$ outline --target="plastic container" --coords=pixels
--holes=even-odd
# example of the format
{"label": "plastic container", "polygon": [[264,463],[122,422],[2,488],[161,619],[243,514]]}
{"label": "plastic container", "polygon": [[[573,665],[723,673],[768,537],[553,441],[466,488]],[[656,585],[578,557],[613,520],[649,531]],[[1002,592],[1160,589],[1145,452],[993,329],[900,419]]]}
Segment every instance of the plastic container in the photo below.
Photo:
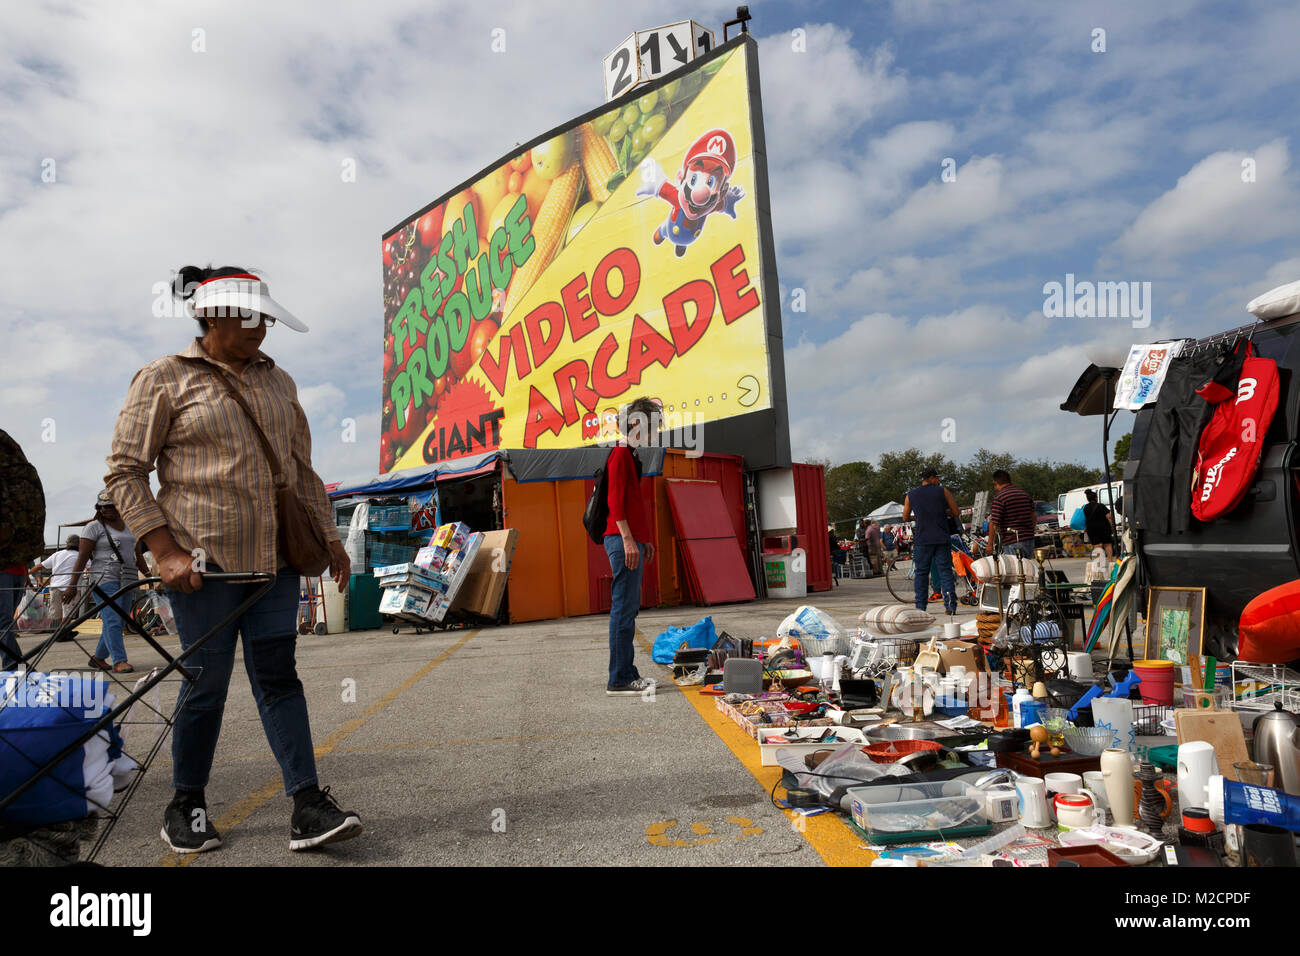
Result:
{"label": "plastic container", "polygon": [[1011,700],[1011,706],[1013,717],[1013,725],[1018,728],[1025,726],[1022,720],[1022,705],[1026,703],[1033,703],[1032,693],[1026,688],[1020,688],[1015,693]]}
{"label": "plastic container", "polygon": [[1133,662],[1133,669],[1141,679],[1141,690],[1144,702],[1149,704],[1172,705],[1174,701],[1174,680],[1175,670],[1172,662],[1164,660],[1139,660]]}
{"label": "plastic container", "polygon": [[982,792],[961,781],[952,780],[901,785],[880,785],[848,788],[847,794],[854,823],[868,834],[895,834],[913,832],[927,832],[986,822],[984,810],[985,800]]}
{"label": "plastic container", "polygon": [[1288,795],[1284,791],[1235,782],[1214,774],[1205,789],[1207,806],[1212,820],[1218,824],[1257,825],[1277,826],[1295,832],[1300,832],[1300,799]]}

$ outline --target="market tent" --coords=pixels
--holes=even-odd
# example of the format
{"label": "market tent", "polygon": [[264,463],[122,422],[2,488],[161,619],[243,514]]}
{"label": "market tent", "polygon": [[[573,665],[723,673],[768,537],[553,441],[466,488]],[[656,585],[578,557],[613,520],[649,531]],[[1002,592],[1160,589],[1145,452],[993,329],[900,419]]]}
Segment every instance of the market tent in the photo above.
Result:
{"label": "market tent", "polygon": [[396,495],[416,489],[425,488],[442,478],[461,477],[490,471],[503,453],[495,450],[426,466],[396,471],[354,484],[341,485],[328,492],[330,498],[339,498],[353,496],[373,496]]}
{"label": "market tent", "polygon": [[903,513],[903,505],[895,501],[891,501],[873,511],[867,516],[869,520],[884,521],[897,521],[901,520]]}

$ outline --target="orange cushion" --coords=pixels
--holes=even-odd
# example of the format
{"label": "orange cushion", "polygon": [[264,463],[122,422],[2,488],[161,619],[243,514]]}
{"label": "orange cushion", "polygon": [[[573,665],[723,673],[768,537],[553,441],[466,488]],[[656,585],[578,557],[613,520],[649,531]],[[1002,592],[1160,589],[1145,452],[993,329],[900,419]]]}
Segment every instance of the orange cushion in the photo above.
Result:
{"label": "orange cushion", "polygon": [[1239,625],[1238,659],[1262,663],[1285,663],[1300,656],[1300,579],[1271,589],[1254,598],[1242,612]]}

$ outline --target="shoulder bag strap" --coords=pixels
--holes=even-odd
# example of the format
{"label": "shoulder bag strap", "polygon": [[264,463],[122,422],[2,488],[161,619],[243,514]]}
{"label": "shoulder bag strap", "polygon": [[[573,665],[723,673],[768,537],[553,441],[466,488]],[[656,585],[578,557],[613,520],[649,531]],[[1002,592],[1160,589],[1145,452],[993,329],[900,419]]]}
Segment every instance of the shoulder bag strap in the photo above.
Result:
{"label": "shoulder bag strap", "polygon": [[101,526],[109,543],[112,550],[120,564],[125,567],[126,563],[112,534],[112,529],[101,520]]}
{"label": "shoulder bag strap", "polygon": [[230,396],[243,410],[253,426],[273,474],[273,482],[277,488],[284,487],[287,483],[279,457],[275,452],[266,434],[256,418],[246,399],[242,396],[221,370],[198,358],[182,356],[185,361],[203,366],[210,370],[222,384]]}

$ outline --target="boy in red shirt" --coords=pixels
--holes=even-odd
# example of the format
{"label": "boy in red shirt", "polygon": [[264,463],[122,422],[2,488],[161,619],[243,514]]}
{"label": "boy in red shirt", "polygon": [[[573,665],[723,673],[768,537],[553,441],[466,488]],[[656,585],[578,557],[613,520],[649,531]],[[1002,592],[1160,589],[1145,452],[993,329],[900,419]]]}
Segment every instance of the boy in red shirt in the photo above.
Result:
{"label": "boy in red shirt", "polygon": [[643,566],[654,558],[655,550],[640,486],[641,466],[631,450],[646,444],[658,432],[659,408],[650,399],[642,397],[627,405],[618,418],[624,439],[611,450],[607,465],[609,514],[603,543],[613,575],[609,627],[610,659],[606,696],[639,696],[653,689],[655,681],[640,676],[634,663],[634,643],[635,621],[640,605]]}

